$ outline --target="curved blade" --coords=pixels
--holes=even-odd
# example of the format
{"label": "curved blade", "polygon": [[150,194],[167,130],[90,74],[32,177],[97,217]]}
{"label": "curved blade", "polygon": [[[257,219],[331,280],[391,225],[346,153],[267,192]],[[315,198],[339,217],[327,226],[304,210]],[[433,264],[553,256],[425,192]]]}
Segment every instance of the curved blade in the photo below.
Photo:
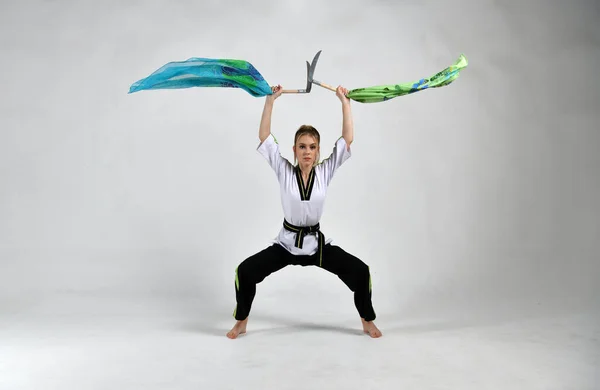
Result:
{"label": "curved blade", "polygon": [[314,57],[312,63],[309,64],[307,60],[307,75],[308,83],[311,84],[313,80],[313,77],[314,73],[319,57],[321,53],[321,50],[319,50]]}
{"label": "curved blade", "polygon": [[305,88],[306,93],[310,93],[311,92],[312,84],[312,77],[310,67],[310,65],[308,61],[306,61],[307,69],[307,81],[306,90]]}
{"label": "curved blade", "polygon": [[310,93],[312,88],[313,81],[313,77],[317,62],[321,52],[321,49],[315,56],[313,59],[312,63],[307,62],[306,60],[307,70],[307,80],[306,89],[289,90],[285,90],[282,92],[287,93]]}
{"label": "curved blade", "polygon": [[[320,82],[314,79],[314,73],[316,66],[318,60],[321,53],[321,50],[319,50],[313,59],[312,63],[310,65],[307,60],[308,73],[307,78],[308,78],[308,82],[310,85],[314,84],[313,83],[325,88],[329,89],[336,92],[336,88]],[[308,86],[307,85],[307,90],[310,90],[311,86]]]}

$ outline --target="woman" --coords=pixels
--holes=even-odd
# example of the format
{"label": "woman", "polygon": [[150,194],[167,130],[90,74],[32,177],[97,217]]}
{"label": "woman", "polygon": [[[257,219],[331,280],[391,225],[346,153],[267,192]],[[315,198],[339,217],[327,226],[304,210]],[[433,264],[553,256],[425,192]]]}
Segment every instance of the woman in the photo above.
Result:
{"label": "woman", "polygon": [[364,332],[375,338],[382,335],[373,322],[376,316],[371,301],[371,280],[369,268],[364,262],[325,239],[319,225],[328,186],[336,170],[351,156],[350,145],[353,139],[353,122],[351,113],[350,100],[346,96],[348,91],[339,85],[335,91],[342,104],[343,121],[342,126],[342,136],[336,141],[332,154],[319,164],[320,148],[320,134],[312,126],[302,125],[296,133],[293,149],[297,165],[293,165],[280,155],[278,143],[270,131],[272,110],[274,102],[282,93],[282,86],[272,87],[273,94],[267,96],[260,124],[259,133],[260,144],[257,149],[266,159],[276,174],[280,185],[285,221],[274,243],[270,246],[246,259],[236,268],[235,287],[237,304],[233,314],[237,322],[226,335],[234,340],[240,334],[245,333],[251,307],[256,291],[256,285],[262,281],[269,275],[289,265],[317,266],[335,274],[354,292],[354,303],[361,317]]}

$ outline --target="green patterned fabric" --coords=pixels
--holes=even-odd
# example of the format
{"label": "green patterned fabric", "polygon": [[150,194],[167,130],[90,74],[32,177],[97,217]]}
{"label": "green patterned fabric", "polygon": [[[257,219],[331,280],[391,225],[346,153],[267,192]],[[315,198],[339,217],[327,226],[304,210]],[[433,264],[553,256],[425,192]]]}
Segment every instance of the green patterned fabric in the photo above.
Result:
{"label": "green patterned fabric", "polygon": [[358,102],[365,103],[370,103],[386,101],[396,97],[410,94],[430,88],[437,88],[445,86],[451,83],[458,78],[461,71],[468,66],[468,62],[465,56],[461,54],[455,63],[443,70],[428,78],[423,78],[417,81],[410,82],[399,84],[393,84],[354,89],[348,92],[347,97]]}

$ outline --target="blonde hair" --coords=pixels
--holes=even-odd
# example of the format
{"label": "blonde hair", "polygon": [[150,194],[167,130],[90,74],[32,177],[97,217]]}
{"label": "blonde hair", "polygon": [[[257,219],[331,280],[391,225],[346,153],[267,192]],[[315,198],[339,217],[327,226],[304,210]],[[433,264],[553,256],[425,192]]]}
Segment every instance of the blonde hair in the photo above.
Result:
{"label": "blonde hair", "polygon": [[[312,136],[316,141],[318,147],[320,144],[320,135],[318,131],[313,126],[309,125],[301,125],[296,132],[294,139],[294,146],[296,146],[299,138],[305,135]],[[319,163],[320,157],[320,152],[317,153],[313,166],[315,166]],[[296,155],[294,155],[294,163],[296,163]]]}

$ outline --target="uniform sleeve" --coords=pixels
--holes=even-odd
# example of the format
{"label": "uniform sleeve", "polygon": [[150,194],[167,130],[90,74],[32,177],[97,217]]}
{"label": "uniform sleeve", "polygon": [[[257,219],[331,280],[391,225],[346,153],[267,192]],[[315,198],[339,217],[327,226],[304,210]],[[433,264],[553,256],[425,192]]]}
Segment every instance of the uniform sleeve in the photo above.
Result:
{"label": "uniform sleeve", "polygon": [[270,135],[262,142],[261,142],[257,148],[257,150],[267,161],[271,167],[275,172],[278,178],[281,178],[285,172],[285,168],[289,165],[291,165],[288,160],[282,157],[280,153],[279,146],[275,138],[272,134],[268,134]]}
{"label": "uniform sleeve", "polygon": [[329,185],[330,182],[338,168],[348,159],[351,157],[351,151],[344,138],[340,137],[336,142],[334,146],[333,150],[329,157],[323,160],[322,164],[323,172],[325,179],[326,184]]}

